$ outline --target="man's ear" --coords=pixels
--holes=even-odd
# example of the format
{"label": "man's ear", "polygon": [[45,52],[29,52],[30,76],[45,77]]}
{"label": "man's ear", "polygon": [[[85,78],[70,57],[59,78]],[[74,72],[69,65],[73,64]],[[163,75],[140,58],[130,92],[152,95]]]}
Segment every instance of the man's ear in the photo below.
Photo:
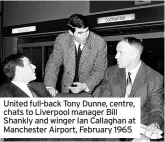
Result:
{"label": "man's ear", "polygon": [[69,34],[73,35],[73,34],[69,29]]}
{"label": "man's ear", "polygon": [[131,55],[132,55],[132,58],[135,59],[138,57],[138,53],[137,49],[134,49]]}

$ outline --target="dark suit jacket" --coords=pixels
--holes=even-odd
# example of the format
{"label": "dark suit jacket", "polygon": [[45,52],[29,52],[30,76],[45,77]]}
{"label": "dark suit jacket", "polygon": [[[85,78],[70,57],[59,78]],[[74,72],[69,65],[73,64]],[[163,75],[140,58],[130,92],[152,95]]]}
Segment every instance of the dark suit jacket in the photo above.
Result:
{"label": "dark suit jacket", "polygon": [[[28,97],[28,95],[18,87],[12,83],[7,83],[9,84],[5,84],[0,87],[0,97]],[[39,82],[31,82],[30,85],[34,91],[37,96],[40,97],[51,97],[51,96],[48,92],[43,84]]]}
{"label": "dark suit jacket", "polygon": [[[0,87],[0,97],[28,97],[28,95],[18,87],[12,83],[8,83],[10,84],[5,84]],[[51,96],[47,91],[45,87],[42,83],[36,82],[31,82],[30,85],[31,86],[38,97],[51,97]],[[7,141],[48,141],[51,139],[43,138],[10,138],[12,139],[8,138],[4,140]]]}
{"label": "dark suit jacket", "polygon": [[[91,94],[94,96],[98,96],[99,94],[100,88],[96,88],[97,84],[98,86],[102,80],[104,76],[104,72],[107,66],[107,45],[105,40],[101,37],[92,32],[90,32],[89,37],[87,41],[84,45],[81,56],[79,64],[79,81],[82,83],[86,83],[89,89]],[[75,43],[73,37],[67,32],[68,33],[63,33],[59,35],[56,39],[54,44],[54,48],[52,53],[50,56],[46,66],[45,74],[44,83],[46,87],[56,87],[56,84],[58,76],[59,71],[59,67],[63,64],[64,68],[64,71],[62,81],[62,93],[69,93],[69,91],[68,86],[72,85],[75,74]]]}
{"label": "dark suit jacket", "polygon": [[[164,92],[163,85],[163,76],[142,62],[142,63],[139,69],[135,78],[131,92],[129,96],[130,97],[137,97],[141,98],[141,123],[147,125],[154,123],[158,123],[161,126],[163,126],[164,113],[163,102],[163,97],[162,97]],[[102,83],[101,92],[100,97],[123,97],[125,96],[126,82],[126,76],[125,69],[121,69],[116,65],[117,66],[108,67],[105,72],[105,77]]]}

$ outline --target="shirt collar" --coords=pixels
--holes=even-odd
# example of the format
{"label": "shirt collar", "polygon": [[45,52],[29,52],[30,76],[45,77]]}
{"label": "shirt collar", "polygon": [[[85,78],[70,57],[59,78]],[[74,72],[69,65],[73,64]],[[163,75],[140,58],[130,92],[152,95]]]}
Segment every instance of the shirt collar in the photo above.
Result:
{"label": "shirt collar", "polygon": [[[77,50],[80,43],[78,42],[74,39],[75,44],[76,46],[76,48]],[[85,44],[81,44],[81,47],[80,45],[81,51],[83,49],[84,45]]]}
{"label": "shirt collar", "polygon": [[18,85],[22,85],[20,86],[24,85],[24,86],[28,84],[23,83],[25,82],[15,81],[11,81],[12,83],[18,86]]}
{"label": "shirt collar", "polygon": [[[131,77],[132,84],[133,84],[136,76],[141,64],[141,60],[140,62],[135,68],[130,71],[129,71],[131,74],[130,78]],[[128,75],[128,71],[128,70],[126,68],[126,80]]]}
{"label": "shirt collar", "polygon": [[28,84],[23,83],[25,82],[15,81],[10,81],[23,91],[30,97],[33,97],[30,90],[29,89],[27,85]]}

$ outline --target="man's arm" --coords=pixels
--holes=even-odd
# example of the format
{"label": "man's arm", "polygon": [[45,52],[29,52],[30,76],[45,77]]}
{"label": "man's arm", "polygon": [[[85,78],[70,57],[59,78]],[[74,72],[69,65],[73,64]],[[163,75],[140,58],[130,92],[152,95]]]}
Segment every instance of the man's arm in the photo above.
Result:
{"label": "man's arm", "polygon": [[100,97],[109,97],[110,95],[110,91],[108,77],[108,67],[105,71],[105,73],[103,81],[101,84],[101,90],[99,98]]}
{"label": "man's arm", "polygon": [[163,126],[164,120],[164,109],[163,96],[164,92],[163,85],[163,77],[161,76],[160,78],[156,78],[156,80],[154,82],[154,86],[151,94],[150,95],[150,121],[151,124],[150,125],[154,124],[155,123],[159,125],[159,127]]}
{"label": "man's arm", "polygon": [[0,90],[0,97],[13,97],[12,94],[11,90],[8,90],[1,87]]}
{"label": "man's arm", "polygon": [[60,37],[57,37],[54,44],[54,48],[52,54],[50,56],[46,66],[45,72],[44,83],[46,87],[51,87],[55,88],[56,86],[56,84],[58,76],[59,70],[63,60],[63,50],[61,46],[61,41]]}

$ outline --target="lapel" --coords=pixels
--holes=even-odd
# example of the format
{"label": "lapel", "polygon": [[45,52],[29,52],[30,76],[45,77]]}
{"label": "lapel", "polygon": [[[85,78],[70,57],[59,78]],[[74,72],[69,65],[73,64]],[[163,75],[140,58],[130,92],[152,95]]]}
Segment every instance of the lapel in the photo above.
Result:
{"label": "lapel", "polygon": [[18,87],[11,82],[9,85],[12,90],[14,94],[13,93],[14,96],[12,97],[29,97],[27,94]]}
{"label": "lapel", "polygon": [[84,45],[80,59],[79,68],[81,68],[81,67],[87,58],[88,58],[91,51],[91,45],[90,47],[92,38],[91,32],[90,31],[89,37],[87,41]]}
{"label": "lapel", "polygon": [[69,64],[67,66],[70,71],[71,71],[73,77],[75,73],[75,57],[76,59],[75,54],[75,43],[73,38],[71,35],[70,39],[71,38],[70,40],[68,52],[68,60],[67,64]]}
{"label": "lapel", "polygon": [[125,73],[126,75],[125,70],[124,68],[121,69],[117,67],[118,68],[116,76],[113,77],[113,81],[114,87],[116,90],[115,89],[116,94],[115,92],[116,95],[114,96],[120,97],[124,97],[125,96],[126,86],[126,77]]}
{"label": "lapel", "polygon": [[144,80],[145,82],[146,74],[146,68],[144,63],[142,62],[141,61],[141,65],[138,71],[133,84],[131,92],[129,96],[130,97],[134,97],[137,90],[142,86],[143,86]]}

